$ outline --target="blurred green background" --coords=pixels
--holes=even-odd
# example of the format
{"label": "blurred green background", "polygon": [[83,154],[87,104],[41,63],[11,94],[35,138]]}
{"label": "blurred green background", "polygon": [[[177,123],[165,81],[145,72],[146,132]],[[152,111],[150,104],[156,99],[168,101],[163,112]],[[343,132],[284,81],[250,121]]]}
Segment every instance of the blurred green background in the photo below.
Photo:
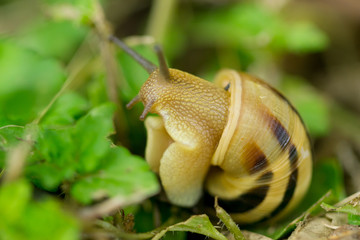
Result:
{"label": "blurred green background", "polygon": [[[282,92],[297,108],[309,131],[314,149],[315,175],[311,189],[299,211],[303,211],[331,188],[333,192],[333,203],[360,190],[360,46],[360,5],[358,0],[258,0],[254,1],[226,0],[112,0],[95,1],[66,0],[0,0],[0,167],[1,171],[0,200],[0,239],[64,239],[107,239],[115,234],[149,231],[171,220],[179,221],[193,213],[170,205],[160,197],[152,197],[161,190],[158,181],[143,159],[146,137],[143,123],[138,118],[142,110],[141,103],[131,110],[125,110],[125,104],[137,94],[148,74],[126,55],[107,41],[108,34],[114,34],[148,59],[156,63],[153,45],[158,42],[163,46],[169,65],[211,81],[220,68],[231,68],[248,72],[261,78]],[[181,232],[168,239],[186,239],[186,234]],[[102,218],[105,225],[96,222],[96,218]],[[123,207],[126,213],[114,211]]]}

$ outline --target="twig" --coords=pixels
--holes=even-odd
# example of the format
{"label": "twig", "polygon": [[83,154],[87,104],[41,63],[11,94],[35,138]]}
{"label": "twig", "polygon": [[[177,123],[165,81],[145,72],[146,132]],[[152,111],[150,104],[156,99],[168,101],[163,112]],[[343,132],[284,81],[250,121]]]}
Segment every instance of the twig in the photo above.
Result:
{"label": "twig", "polygon": [[156,0],[153,6],[152,7],[146,31],[146,34],[154,37],[157,42],[161,44],[163,42],[167,27],[169,24],[175,8],[177,3],[177,0]]}
{"label": "twig", "polygon": [[124,110],[121,101],[119,97],[117,81],[119,79],[121,79],[118,71],[113,47],[109,41],[108,42],[108,37],[113,34],[110,25],[105,18],[103,10],[99,2],[95,0],[95,12],[94,17],[95,29],[99,35],[100,43],[100,50],[102,58],[106,73],[107,89],[109,100],[113,102],[116,106],[116,111],[114,117],[114,125],[116,132],[116,136],[118,140],[120,140],[123,145],[127,145],[127,122],[124,116]]}
{"label": "twig", "polygon": [[[14,148],[10,150],[8,156],[6,160],[6,170],[4,174],[4,182],[9,182],[15,180],[19,177],[21,176],[23,167],[24,167],[26,158],[30,152],[32,145],[27,142],[22,142]],[[30,139],[30,136],[27,136],[27,139]]]}
{"label": "twig", "polygon": [[337,203],[333,206],[338,207],[339,207],[351,202],[352,201],[357,198],[360,198],[360,192],[359,192],[352,194],[353,195],[347,197],[341,201]]}
{"label": "twig", "polygon": [[6,160],[6,170],[4,173],[4,182],[10,182],[15,180],[19,178],[22,174],[26,159],[30,152],[34,143],[33,140],[34,139],[36,135],[36,131],[33,127],[29,126],[25,133],[24,138],[24,140],[14,147],[9,150]]}
{"label": "twig", "polygon": [[90,207],[86,207],[81,210],[79,214],[81,218],[89,220],[90,219],[94,219],[101,216],[111,213],[120,208],[126,207],[126,206],[139,203],[144,199],[144,195],[141,193],[137,194],[133,194],[131,197],[127,197],[125,198],[120,196],[116,196]]}

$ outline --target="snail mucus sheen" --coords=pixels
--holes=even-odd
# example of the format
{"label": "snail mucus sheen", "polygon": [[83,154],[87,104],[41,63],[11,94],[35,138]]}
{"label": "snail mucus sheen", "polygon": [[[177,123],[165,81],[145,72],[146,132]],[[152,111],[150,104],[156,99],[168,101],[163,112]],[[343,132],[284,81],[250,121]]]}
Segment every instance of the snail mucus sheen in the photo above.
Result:
{"label": "snail mucus sheen", "polygon": [[[179,206],[188,207],[195,206],[203,195],[218,197],[220,206],[227,210],[236,222],[245,224],[257,222],[266,219],[277,219],[282,217],[297,205],[307,191],[311,179],[312,167],[311,147],[305,127],[295,108],[277,91],[261,80],[247,74],[229,69],[220,70],[212,83],[185,72],[167,67],[161,48],[155,47],[159,62],[159,67],[143,58],[114,36],[109,38],[145,68],[150,75],[141,88],[139,94],[128,104],[128,108],[141,101],[144,105],[144,110],[139,119],[144,120],[147,133],[147,142],[145,157],[152,170],[158,174],[165,192],[170,202]],[[145,117],[149,112],[158,115]]]}

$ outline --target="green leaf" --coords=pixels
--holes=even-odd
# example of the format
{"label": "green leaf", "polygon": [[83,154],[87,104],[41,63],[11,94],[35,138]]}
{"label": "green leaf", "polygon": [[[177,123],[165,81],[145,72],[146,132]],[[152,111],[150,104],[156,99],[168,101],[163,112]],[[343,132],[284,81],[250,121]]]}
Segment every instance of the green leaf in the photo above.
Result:
{"label": "green leaf", "polygon": [[27,177],[38,187],[50,191],[56,191],[61,183],[65,180],[69,179],[74,176],[77,163],[74,158],[74,154],[76,147],[74,144],[72,137],[72,128],[65,128],[60,130],[48,129],[44,129],[41,131],[37,140],[36,149],[38,149],[29,160],[30,164],[25,169]]}
{"label": "green leaf", "polygon": [[153,240],[157,240],[164,236],[167,232],[172,231],[186,231],[201,234],[207,236],[207,237],[219,240],[226,240],[227,238],[218,231],[215,228],[211,223],[207,215],[195,215],[185,221],[171,226],[163,230],[157,234],[153,237]]}
{"label": "green leaf", "polygon": [[[275,24],[275,18],[269,14],[266,10],[259,5],[255,4],[236,4],[226,8],[222,8],[203,14],[198,14],[191,25],[193,30],[193,35],[197,40],[203,44],[213,44],[225,46],[239,47],[252,48],[256,48],[262,46],[256,39],[257,35],[263,32],[269,34],[268,28],[274,24]],[[216,34],[214,34],[214,29],[216,29]]]}
{"label": "green leaf", "polygon": [[360,216],[358,215],[352,214],[348,214],[348,223],[352,225],[355,225],[360,226]]}
{"label": "green leaf", "polygon": [[73,144],[75,144],[77,149],[75,157],[78,159],[78,169],[79,173],[84,173],[93,171],[100,165],[100,161],[107,153],[110,145],[110,141],[107,137],[114,131],[113,124],[113,116],[115,108],[113,104],[105,104],[91,110],[86,116],[82,118],[77,122],[73,132],[74,140]]}
{"label": "green leaf", "polygon": [[3,207],[0,213],[0,239],[23,240],[21,239],[34,240],[43,240],[51,238],[57,240],[74,240],[79,238],[79,227],[77,221],[60,207],[58,203],[53,200],[49,199],[42,200],[38,202],[34,202],[30,200],[32,190],[29,183],[24,180],[17,180],[19,181],[5,184],[0,190],[0,203]]}
{"label": "green leaf", "polygon": [[[26,168],[26,174],[30,181],[31,180],[33,184],[42,189],[52,192],[56,192],[59,186],[62,182],[70,177],[65,175],[69,175],[71,176],[75,174],[75,171],[69,167],[63,167],[58,165],[54,163],[44,163],[37,165],[33,165]],[[69,170],[73,174],[67,174]]]}
{"label": "green leaf", "polygon": [[89,101],[90,102],[92,106],[98,106],[102,104],[107,101],[108,101],[108,97],[106,88],[105,83],[105,78],[104,74],[100,74],[98,75],[93,77],[92,81],[89,84],[87,88],[87,94]]}
{"label": "green leaf", "polygon": [[[33,22],[25,31],[19,33],[22,37],[16,40],[21,45],[45,57],[56,58],[62,61],[66,62],[71,59],[74,53],[85,36],[87,30],[82,26],[70,21],[44,21],[44,19],[39,19],[41,20]],[[55,41],[55,39],[59,39]]]}
{"label": "green leaf", "polygon": [[286,47],[289,52],[300,53],[314,52],[319,51],[325,49],[328,45],[328,39],[326,35],[309,22],[299,22],[301,23],[292,24],[292,26],[287,28],[287,30],[284,34],[286,39]]}
{"label": "green leaf", "polygon": [[334,201],[338,201],[345,198],[346,195],[345,190],[343,171],[341,166],[337,159],[331,158],[325,158],[318,161],[314,168],[313,177],[310,189],[308,195],[312,195],[312,198],[319,195],[324,193],[331,189],[334,197],[335,197]]}
{"label": "green leaf", "polygon": [[71,216],[63,211],[60,207],[58,203],[49,199],[44,201],[33,203],[30,204],[24,213],[24,217],[22,221],[25,234],[29,239],[48,239],[51,235],[51,239],[58,240],[63,240],[78,239],[79,235],[78,225],[75,219]]}
{"label": "green leaf", "polygon": [[[227,7],[214,9],[205,13],[195,15],[193,22],[191,23],[192,31],[192,36],[202,45],[210,45],[223,46],[252,51],[255,49],[268,49],[274,52],[285,51],[299,53],[312,52],[322,50],[327,46],[328,40],[325,34],[311,23],[297,22],[291,22],[272,12],[263,5],[254,3],[239,3]],[[216,28],[216,34],[213,33]]]}
{"label": "green leaf", "polygon": [[0,189],[0,206],[2,206],[0,213],[0,229],[8,224],[16,223],[18,221],[22,219],[22,213],[25,209],[28,202],[31,197],[31,192],[32,190],[30,185],[24,180],[19,180],[15,182],[7,183],[3,184]]}
{"label": "green leaf", "polygon": [[[29,160],[30,164],[26,167],[26,174],[36,186],[49,191],[56,191],[61,183],[66,180],[71,180],[77,174],[81,174],[97,170],[103,160],[103,157],[107,154],[110,149],[110,141],[107,137],[113,132],[113,124],[112,120],[114,109],[113,104],[105,104],[93,109],[86,115],[76,122],[75,126],[63,127],[59,129],[49,129],[44,126],[37,140],[36,149],[38,149]],[[72,108],[70,102],[64,102],[68,107],[63,106],[55,107],[53,111],[49,116],[53,116],[52,119],[58,120],[57,114],[62,114],[70,116],[79,111],[84,101],[74,97],[79,101],[78,108],[76,102]],[[70,99],[65,98],[59,102],[61,103],[65,100],[73,100],[74,96],[70,95]]]}
{"label": "green leaf", "polygon": [[109,150],[107,155],[104,158],[103,164],[100,168],[100,170],[88,176],[81,178],[72,185],[71,192],[72,196],[82,203],[87,204],[94,200],[100,199],[106,197],[112,197],[119,196],[124,199],[131,199],[135,196],[141,200],[158,192],[159,188],[155,174],[150,171],[149,167],[142,158],[131,155],[125,148],[119,147],[114,147]]}
{"label": "green leaf", "polygon": [[[124,199],[125,203],[136,197],[139,201],[156,193],[159,188],[155,174],[151,172],[146,162],[141,158],[131,155],[126,149],[118,147],[112,147],[111,142],[108,138],[113,131],[113,118],[114,108],[113,104],[108,103],[95,108],[83,117],[78,120],[74,126],[63,127],[59,129],[50,129],[45,125],[40,132],[36,145],[37,150],[29,160],[29,164],[26,168],[26,176],[37,186],[48,191],[56,191],[60,185],[65,181],[69,182],[72,186],[71,191],[72,196],[82,203],[87,204],[95,200],[105,197],[113,197],[118,196]],[[70,107],[56,107],[56,104],[53,111],[48,114],[56,119],[57,114],[62,113],[66,115],[72,115],[74,109]],[[81,99],[78,106],[83,106]],[[66,102],[65,100],[64,104],[70,104],[72,101]],[[70,100],[75,96],[70,95]],[[75,106],[76,113],[78,108]]]}
{"label": "green leaf", "polygon": [[185,232],[179,231],[177,232],[172,232],[172,234],[168,234],[162,237],[162,240],[184,240],[188,239],[187,237],[187,233]]}
{"label": "green leaf", "polygon": [[83,115],[88,108],[88,103],[83,97],[78,94],[74,92],[70,92],[61,96],[55,103],[45,116],[42,121],[42,125],[49,125],[53,126],[60,125],[69,125],[74,123],[79,117]]}
{"label": "green leaf", "polygon": [[33,52],[17,45],[10,41],[0,40],[0,121],[6,121],[12,124],[25,125],[36,117],[39,111],[41,111],[51,99],[61,86],[65,78],[64,70],[58,62],[50,59],[44,59]]}
{"label": "green leaf", "polygon": [[41,153],[41,157],[47,162],[53,163],[57,163],[60,165],[69,164],[71,160],[71,155],[76,147],[72,147],[73,143],[71,133],[72,128],[64,128],[66,129],[56,130],[44,129],[41,133],[40,137],[38,139],[38,144],[39,152]]}

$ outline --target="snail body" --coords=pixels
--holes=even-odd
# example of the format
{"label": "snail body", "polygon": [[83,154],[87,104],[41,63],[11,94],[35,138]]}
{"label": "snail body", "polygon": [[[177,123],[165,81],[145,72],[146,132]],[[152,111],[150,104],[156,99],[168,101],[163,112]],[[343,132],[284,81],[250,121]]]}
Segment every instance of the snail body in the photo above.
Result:
{"label": "snail body", "polygon": [[[161,182],[169,201],[179,206],[190,207],[198,203],[205,189],[207,195],[219,197],[219,205],[226,209],[237,223],[253,223],[270,217],[279,218],[295,207],[306,192],[311,179],[312,164],[311,149],[305,127],[294,107],[278,92],[261,80],[247,74],[228,69],[222,70],[217,74],[214,83],[209,82],[188,73],[174,69],[168,69],[160,49],[156,48],[160,64],[159,68],[138,55],[116,38],[111,39],[132,56],[149,72],[150,76],[141,88],[139,94],[127,105],[130,107],[141,100],[145,107],[140,119],[144,119],[147,132],[147,143],[145,157],[152,170],[159,174]],[[145,117],[150,112],[158,115]]]}

